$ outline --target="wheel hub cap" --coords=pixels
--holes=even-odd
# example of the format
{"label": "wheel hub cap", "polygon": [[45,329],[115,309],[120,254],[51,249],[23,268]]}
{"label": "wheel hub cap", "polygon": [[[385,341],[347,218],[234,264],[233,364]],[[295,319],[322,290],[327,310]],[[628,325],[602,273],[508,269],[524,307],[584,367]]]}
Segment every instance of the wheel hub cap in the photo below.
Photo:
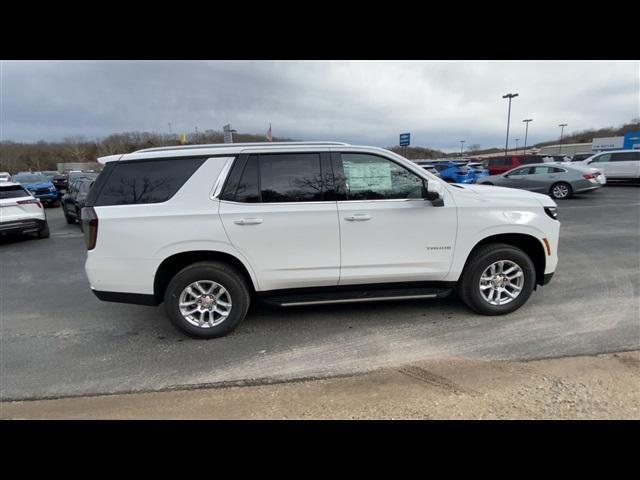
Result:
{"label": "wheel hub cap", "polygon": [[229,293],[223,286],[213,281],[207,280],[202,280],[189,284],[181,293],[179,299],[179,308],[183,318],[191,324],[200,328],[210,328],[221,323],[227,318],[231,311],[232,305],[232,301]]}
{"label": "wheel hub cap", "polygon": [[484,300],[493,305],[503,305],[511,302],[518,297],[522,290],[524,283],[524,273],[521,267],[513,261],[507,260],[500,260],[489,265],[482,274],[480,278],[479,285],[480,294]]}

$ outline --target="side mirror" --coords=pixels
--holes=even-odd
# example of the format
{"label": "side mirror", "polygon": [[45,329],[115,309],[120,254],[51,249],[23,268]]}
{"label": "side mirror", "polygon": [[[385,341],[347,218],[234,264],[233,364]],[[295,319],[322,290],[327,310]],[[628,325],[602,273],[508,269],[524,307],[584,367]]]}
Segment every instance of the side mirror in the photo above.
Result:
{"label": "side mirror", "polygon": [[426,187],[423,183],[423,198],[431,202],[433,206],[439,207],[440,206],[444,206],[444,202],[443,197],[444,189],[440,183],[431,181],[432,182],[426,182]]}

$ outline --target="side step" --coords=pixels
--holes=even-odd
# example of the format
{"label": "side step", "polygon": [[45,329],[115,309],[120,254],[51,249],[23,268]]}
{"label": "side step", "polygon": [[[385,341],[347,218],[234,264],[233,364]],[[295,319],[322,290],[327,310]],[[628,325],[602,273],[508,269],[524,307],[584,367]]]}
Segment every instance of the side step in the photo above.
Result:
{"label": "side step", "polygon": [[444,287],[440,288],[428,287],[413,287],[411,288],[394,288],[356,289],[342,290],[292,293],[288,292],[285,294],[279,295],[275,293],[271,295],[261,295],[260,300],[270,304],[285,307],[312,305],[382,301],[417,299],[438,298],[443,298],[449,296],[453,289]]}

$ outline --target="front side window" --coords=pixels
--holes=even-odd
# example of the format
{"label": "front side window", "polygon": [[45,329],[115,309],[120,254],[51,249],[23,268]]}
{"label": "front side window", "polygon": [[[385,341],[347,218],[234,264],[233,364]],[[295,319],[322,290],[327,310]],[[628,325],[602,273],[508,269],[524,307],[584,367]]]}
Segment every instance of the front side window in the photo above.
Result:
{"label": "front side window", "polygon": [[608,162],[611,160],[611,154],[604,154],[594,158],[591,163],[595,163]]}
{"label": "front side window", "polygon": [[509,177],[516,176],[520,176],[529,174],[531,170],[531,167],[524,167],[526,168],[522,168],[514,170],[508,174]]}
{"label": "front side window", "polygon": [[413,198],[422,198],[423,180],[412,172],[385,158],[369,154],[349,153],[343,153],[342,158],[347,196],[348,200],[404,199]]}

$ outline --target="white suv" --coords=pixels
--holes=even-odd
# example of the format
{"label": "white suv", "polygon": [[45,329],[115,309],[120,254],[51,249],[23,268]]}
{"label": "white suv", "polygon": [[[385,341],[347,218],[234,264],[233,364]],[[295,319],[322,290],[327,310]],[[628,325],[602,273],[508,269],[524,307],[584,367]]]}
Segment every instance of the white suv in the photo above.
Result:
{"label": "white suv", "polygon": [[203,145],[150,149],[98,159],[105,167],[88,195],[82,215],[88,251],[86,270],[93,292],[102,300],[154,305],[164,302],[166,313],[174,325],[193,337],[219,337],[232,331],[246,315],[250,301],[259,299],[283,306],[443,297],[455,290],[473,311],[491,316],[512,312],[524,304],[537,285],[547,284],[556,269],[559,232],[556,205],[548,196],[515,189],[485,186],[448,184],[414,163],[388,150],[333,142]]}

